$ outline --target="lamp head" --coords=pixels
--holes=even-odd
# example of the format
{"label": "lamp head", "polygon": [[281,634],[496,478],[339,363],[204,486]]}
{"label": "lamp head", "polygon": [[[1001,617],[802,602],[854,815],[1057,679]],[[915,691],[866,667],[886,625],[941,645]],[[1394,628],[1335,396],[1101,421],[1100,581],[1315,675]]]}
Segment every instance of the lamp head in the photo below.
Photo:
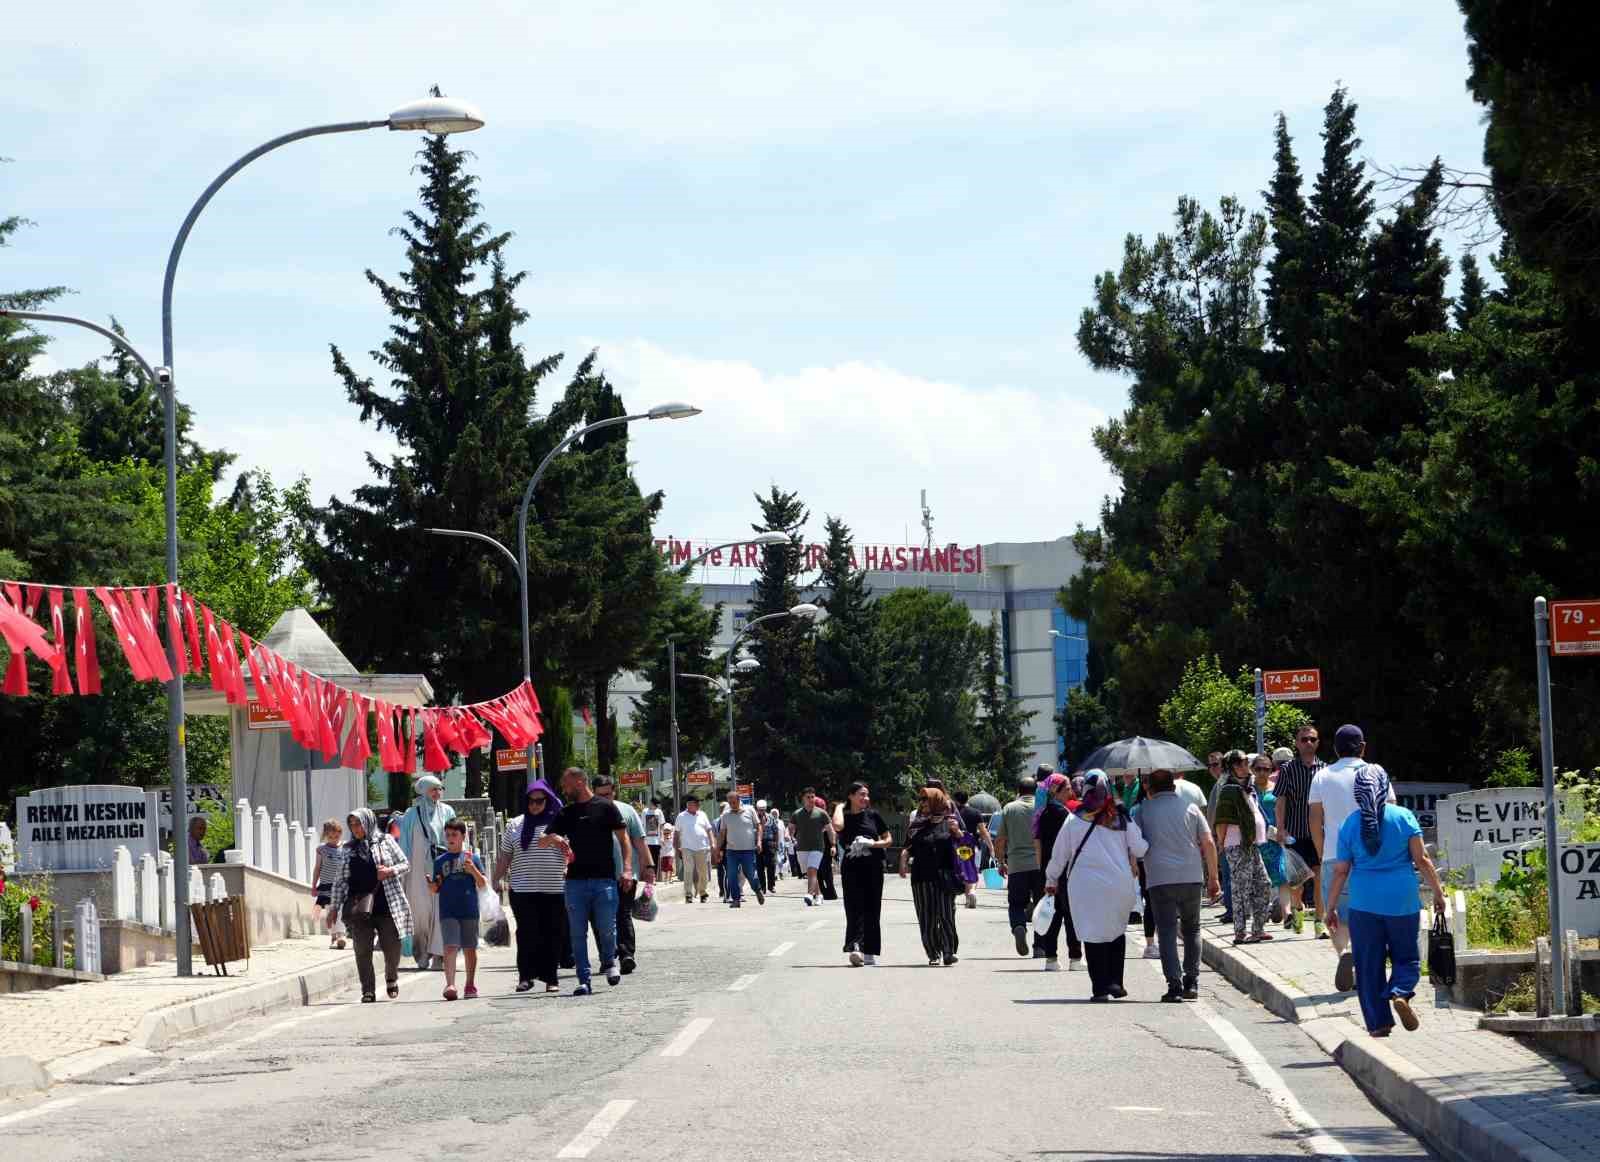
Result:
{"label": "lamp head", "polygon": [[701,409],[682,402],[675,401],[654,406],[649,409],[647,413],[648,418],[652,420],[665,419],[679,419],[692,417],[701,413]]}
{"label": "lamp head", "polygon": [[813,619],[821,613],[820,607],[813,603],[798,603],[787,611],[793,616],[809,619]]}
{"label": "lamp head", "polygon": [[758,534],[747,543],[762,547],[786,544],[790,543],[790,537],[783,533],[774,531]]}
{"label": "lamp head", "polygon": [[745,658],[734,664],[733,670],[737,673],[749,673],[761,668],[761,664],[758,660],[751,658]]}
{"label": "lamp head", "polygon": [[391,130],[424,131],[442,135],[479,129],[485,124],[484,118],[477,108],[469,102],[447,97],[429,97],[402,105],[388,116],[388,126]]}

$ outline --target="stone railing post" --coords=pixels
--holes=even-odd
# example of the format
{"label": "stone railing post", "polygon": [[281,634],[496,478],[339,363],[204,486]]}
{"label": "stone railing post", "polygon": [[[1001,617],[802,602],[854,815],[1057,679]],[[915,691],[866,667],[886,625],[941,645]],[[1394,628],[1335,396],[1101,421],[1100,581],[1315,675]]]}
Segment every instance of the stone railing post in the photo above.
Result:
{"label": "stone railing post", "polygon": [[254,853],[253,866],[268,871],[272,870],[273,856],[271,821],[264,806],[260,806],[255,809],[254,828]]}
{"label": "stone railing post", "polygon": [[234,849],[241,853],[245,865],[254,865],[253,817],[249,801],[241,798],[235,805],[235,834]]}
{"label": "stone railing post", "polygon": [[112,870],[112,892],[113,918],[122,921],[137,919],[136,884],[131,854],[126,846],[119,846],[115,849]]}
{"label": "stone railing post", "polygon": [[52,902],[51,912],[54,961],[54,967],[62,969],[66,968],[65,941],[65,933],[66,929],[61,908]]}
{"label": "stone railing post", "polygon": [[313,829],[308,826],[303,835],[305,866],[305,879],[307,883],[311,884],[313,874],[316,868],[316,850],[319,844],[319,837]]}
{"label": "stone railing post", "polygon": [[213,872],[210,878],[205,902],[212,903],[227,897],[227,891],[225,881],[219,872]]}
{"label": "stone railing post", "polygon": [[100,953],[99,920],[97,909],[91,897],[79,901],[76,908],[75,929],[76,969],[82,972],[101,973]]}
{"label": "stone railing post", "polygon": [[281,812],[272,819],[272,858],[268,869],[278,875],[287,877],[289,873],[289,838],[288,827],[285,817]]}
{"label": "stone railing post", "polygon": [[160,927],[159,883],[156,857],[148,852],[141,855],[138,876],[138,922],[148,927]]}
{"label": "stone railing post", "polygon": [[305,847],[303,830],[299,820],[289,822],[287,870],[285,874],[299,882],[304,882],[307,877],[307,870],[304,864]]}
{"label": "stone railing post", "polygon": [[26,964],[32,964],[34,960],[34,911],[25,903],[19,910],[20,962]]}
{"label": "stone railing post", "polygon": [[171,857],[163,852],[157,855],[157,870],[160,890],[159,895],[159,925],[164,931],[175,932],[176,919],[175,910],[175,867]]}

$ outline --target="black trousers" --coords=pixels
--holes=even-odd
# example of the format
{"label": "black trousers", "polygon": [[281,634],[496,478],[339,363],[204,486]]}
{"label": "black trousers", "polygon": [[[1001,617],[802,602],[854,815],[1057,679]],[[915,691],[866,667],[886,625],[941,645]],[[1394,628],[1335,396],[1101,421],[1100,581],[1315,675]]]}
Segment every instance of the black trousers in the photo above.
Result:
{"label": "black trousers", "polygon": [[818,871],[818,886],[822,899],[829,900],[837,899],[837,893],[835,888],[831,852],[825,852],[824,857]]}
{"label": "black trousers", "polygon": [[760,877],[764,882],[765,890],[770,893],[775,892],[777,880],[777,856],[771,845],[766,845],[758,856],[758,869]]}
{"label": "black trousers", "polygon": [[727,898],[728,894],[727,879],[727,870],[726,861],[719,859],[715,865],[715,870],[718,886],[720,898]]}
{"label": "black trousers", "polygon": [[912,882],[911,889],[924,950],[929,959],[956,955],[959,945],[955,914],[955,895],[938,882]]}
{"label": "black trousers", "polygon": [[516,924],[518,982],[538,980],[548,985],[558,984],[558,966],[562,950],[571,946],[564,942],[566,929],[564,893],[521,892],[513,890],[510,894],[510,901]]}
{"label": "black trousers", "polygon": [[1107,943],[1086,942],[1084,946],[1093,995],[1106,995],[1114,988],[1123,986],[1126,940],[1126,936],[1118,936],[1115,940]]}
{"label": "black trousers", "polygon": [[1042,936],[1035,936],[1034,944],[1047,959],[1058,958],[1059,938],[1063,928],[1066,933],[1069,959],[1075,961],[1083,957],[1084,951],[1073,924],[1068,893],[1064,890],[1058,890],[1055,896],[1056,910],[1054,918],[1047,932]]}
{"label": "black trousers", "polygon": [[351,936],[361,989],[363,995],[376,995],[373,957],[375,941],[380,944],[385,966],[385,981],[388,986],[397,983],[401,953],[401,939],[392,915],[386,911],[350,915],[347,924]]}
{"label": "black trousers", "polygon": [[[1011,871],[1007,878],[1008,919],[1010,927],[1028,926],[1033,909],[1044,893],[1044,870],[1036,869],[1029,871]],[[1039,944],[1036,936],[1035,945]]]}
{"label": "black trousers", "polygon": [[616,922],[617,936],[617,952],[619,959],[625,957],[636,960],[636,934],[631,909],[639,886],[636,880],[627,891],[623,891],[619,885]]}
{"label": "black trousers", "polygon": [[881,910],[884,880],[884,867],[880,852],[871,855],[846,858],[841,864],[841,877],[846,926],[844,951],[848,952],[857,947],[863,954],[881,955]]}

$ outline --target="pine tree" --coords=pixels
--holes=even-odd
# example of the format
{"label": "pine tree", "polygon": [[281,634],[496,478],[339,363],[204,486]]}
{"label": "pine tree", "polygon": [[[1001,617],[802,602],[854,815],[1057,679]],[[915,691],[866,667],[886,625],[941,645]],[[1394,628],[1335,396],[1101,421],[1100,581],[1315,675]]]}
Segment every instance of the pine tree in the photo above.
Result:
{"label": "pine tree", "polygon": [[[676,666],[678,673],[716,674],[711,648],[721,616],[721,604],[709,610],[701,606],[694,592],[688,588],[681,572],[675,571],[668,576],[670,595],[663,603],[642,674],[650,686],[642,696],[634,699],[633,729],[640,735],[651,758],[664,761],[670,757],[671,707],[666,637],[673,634],[676,641]],[[710,754],[725,734],[722,709],[710,684],[694,679],[679,678],[677,696],[680,762],[686,771],[697,757]]]}
{"label": "pine tree", "polygon": [[1270,229],[1271,258],[1267,261],[1264,301],[1269,336],[1278,350],[1280,374],[1294,381],[1304,377],[1306,352],[1315,305],[1307,263],[1309,224],[1308,207],[1302,192],[1302,177],[1284,115],[1279,112],[1275,128],[1274,176],[1264,196]]}
{"label": "pine tree", "polygon": [[844,791],[849,783],[881,772],[881,763],[875,745],[874,720],[881,698],[881,667],[878,659],[875,608],[871,601],[865,573],[852,563],[853,539],[850,527],[840,518],[828,517],[825,524],[828,538],[819,583],[826,595],[820,601],[828,616],[817,635],[815,651],[816,682],[809,692],[809,753],[807,763],[831,798]]}
{"label": "pine tree", "polygon": [[1347,89],[1336,88],[1324,110],[1322,165],[1309,202],[1312,242],[1310,261],[1317,292],[1343,299],[1353,297],[1359,286],[1367,244],[1367,233],[1374,208],[1372,198],[1373,182],[1365,176],[1365,168],[1357,154],[1363,142],[1356,132],[1355,119],[1358,106],[1348,100]]}
{"label": "pine tree", "polygon": [[1029,748],[1028,727],[1032,717],[1019,700],[1011,696],[1006,683],[1002,640],[997,615],[992,614],[986,635],[977,683],[978,716],[975,728],[974,764],[992,773],[1005,784],[1013,783],[1022,770],[1024,759]]}
{"label": "pine tree", "polygon": [[[735,683],[736,766],[741,781],[758,784],[767,799],[792,803],[799,789],[814,779],[815,773],[807,764],[805,705],[813,679],[812,626],[806,619],[793,617],[772,621],[749,633],[744,642],[761,667]],[[782,532],[790,538],[789,543],[764,547],[761,568],[753,584],[749,620],[790,609],[800,601],[799,579],[804,565],[803,532],[810,515],[796,493],[780,491],[774,484],[766,496],[756,495],[762,519],[752,527],[754,532]]]}
{"label": "pine tree", "polygon": [[1453,319],[1457,330],[1467,330],[1484,306],[1487,295],[1487,284],[1483,278],[1475,256],[1469,251],[1460,258],[1461,279],[1459,292],[1453,307]]}

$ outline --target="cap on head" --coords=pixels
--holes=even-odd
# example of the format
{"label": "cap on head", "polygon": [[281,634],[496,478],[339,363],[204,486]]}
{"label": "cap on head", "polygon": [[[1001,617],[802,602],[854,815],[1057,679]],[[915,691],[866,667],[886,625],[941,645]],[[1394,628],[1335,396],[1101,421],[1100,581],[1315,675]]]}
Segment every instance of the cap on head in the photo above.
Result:
{"label": "cap on head", "polygon": [[1036,783],[1045,780],[1051,774],[1056,773],[1053,765],[1044,762],[1037,767],[1034,776]]}
{"label": "cap on head", "polygon": [[1294,752],[1290,747],[1281,746],[1274,749],[1271,756],[1273,761],[1279,765],[1292,761],[1295,757]]}
{"label": "cap on head", "polygon": [[1346,724],[1339,727],[1335,735],[1335,753],[1342,757],[1351,757],[1359,754],[1365,743],[1364,734],[1360,727],[1354,724]]}

